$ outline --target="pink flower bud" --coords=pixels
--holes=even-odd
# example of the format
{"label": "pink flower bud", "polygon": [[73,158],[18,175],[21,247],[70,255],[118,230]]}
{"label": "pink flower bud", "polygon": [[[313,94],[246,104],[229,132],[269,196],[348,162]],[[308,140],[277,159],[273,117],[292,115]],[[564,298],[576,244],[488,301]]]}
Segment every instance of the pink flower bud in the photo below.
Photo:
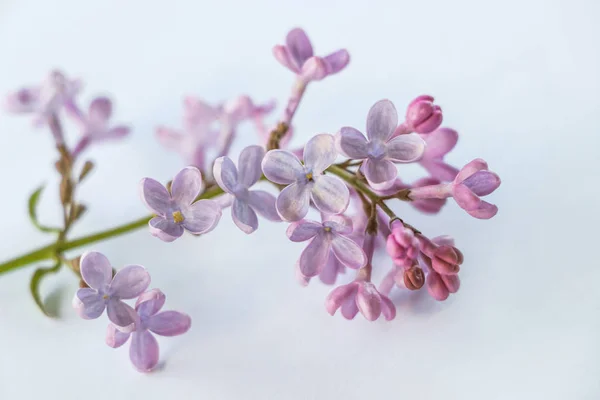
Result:
{"label": "pink flower bud", "polygon": [[406,123],[412,131],[423,134],[432,132],[441,125],[443,117],[441,108],[438,106],[433,104],[434,99],[432,96],[422,95],[412,101],[407,108],[406,119]]}
{"label": "pink flower bud", "polygon": [[407,289],[412,290],[418,290],[422,288],[425,283],[425,275],[422,269],[416,266],[413,266],[403,272],[403,282]]}
{"label": "pink flower bud", "polygon": [[458,273],[460,269],[460,265],[463,261],[463,254],[456,248],[449,244],[437,244],[423,236],[418,236],[420,251],[430,260],[426,260],[432,269],[436,272],[443,275],[454,275]]}
{"label": "pink flower bud", "polygon": [[401,221],[394,221],[391,226],[392,230],[390,235],[388,237],[386,245],[386,250],[397,266],[408,268],[414,264],[417,256],[419,243],[412,230],[405,228]]}

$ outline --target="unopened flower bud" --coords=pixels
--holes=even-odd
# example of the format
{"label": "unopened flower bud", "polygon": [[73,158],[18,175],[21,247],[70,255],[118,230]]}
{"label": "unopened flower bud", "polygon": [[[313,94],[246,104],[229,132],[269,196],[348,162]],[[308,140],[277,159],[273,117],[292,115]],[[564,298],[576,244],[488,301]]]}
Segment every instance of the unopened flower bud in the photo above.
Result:
{"label": "unopened flower bud", "polygon": [[425,276],[423,270],[416,266],[414,266],[404,271],[403,278],[404,284],[408,290],[419,290],[425,283]]}
{"label": "unopened flower bud", "polygon": [[67,204],[71,201],[73,192],[73,186],[71,181],[69,178],[65,178],[61,181],[60,188],[60,196],[61,202],[63,205]]}
{"label": "unopened flower bud", "polygon": [[433,104],[434,99],[432,96],[422,95],[412,101],[407,108],[406,119],[406,123],[412,131],[423,134],[432,132],[441,125],[443,117],[441,108],[438,106]]}

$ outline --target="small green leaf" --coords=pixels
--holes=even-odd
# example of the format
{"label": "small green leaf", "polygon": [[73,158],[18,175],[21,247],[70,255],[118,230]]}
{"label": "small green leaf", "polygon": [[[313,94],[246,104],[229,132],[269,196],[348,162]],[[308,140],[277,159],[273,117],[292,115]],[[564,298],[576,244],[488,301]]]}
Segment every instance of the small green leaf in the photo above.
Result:
{"label": "small green leaf", "polygon": [[33,298],[35,302],[40,309],[45,315],[49,317],[55,316],[49,313],[42,300],[39,291],[41,281],[44,276],[50,273],[55,273],[59,271],[61,264],[58,260],[55,265],[51,267],[42,267],[37,269],[32,276],[30,283],[30,291]]}
{"label": "small green leaf", "polygon": [[28,201],[28,209],[30,218],[34,226],[43,232],[60,232],[60,229],[51,227],[48,227],[41,224],[40,223],[37,218],[37,205],[39,201],[40,197],[45,185],[42,185],[31,194]]}

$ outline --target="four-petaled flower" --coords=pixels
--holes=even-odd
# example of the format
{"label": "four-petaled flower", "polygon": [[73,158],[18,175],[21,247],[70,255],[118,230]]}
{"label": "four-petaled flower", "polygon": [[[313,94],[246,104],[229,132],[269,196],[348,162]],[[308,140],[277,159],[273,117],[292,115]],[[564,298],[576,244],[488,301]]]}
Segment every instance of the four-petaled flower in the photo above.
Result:
{"label": "four-petaled flower", "polygon": [[324,171],[335,161],[337,154],[335,148],[333,136],[328,134],[319,134],[310,139],[307,143],[303,152],[304,164],[291,152],[282,150],[271,150],[265,156],[262,163],[263,173],[270,181],[287,186],[281,191],[276,201],[276,208],[282,218],[289,221],[297,221],[305,217],[308,212],[310,199],[320,211],[329,214],[338,214],[345,211],[349,202],[349,191],[346,185],[339,179],[335,177],[324,175]]}
{"label": "four-petaled flower", "polygon": [[298,262],[298,267],[301,275],[307,278],[313,277],[321,273],[325,267],[331,252],[343,265],[353,269],[358,269],[366,265],[367,259],[365,254],[361,247],[345,235],[352,234],[352,222],[349,218],[342,216],[330,216],[321,223],[303,220],[291,224],[286,231],[290,240],[297,242],[310,241],[308,245],[303,251]]}
{"label": "four-petaled flower", "polygon": [[110,320],[123,331],[130,331],[134,329],[135,317],[135,311],[128,305],[120,300],[125,299],[132,299],[138,296],[146,290],[150,283],[150,277],[148,273],[141,265],[130,265],[123,268],[113,276],[111,264],[103,254],[96,252],[88,252],[83,255],[80,262],[80,270],[82,278],[89,287],[79,289],[73,300],[73,305],[79,315],[85,319],[95,319],[101,316],[105,309]]}
{"label": "four-petaled flower", "polygon": [[150,230],[151,234],[167,242],[171,242],[181,236],[185,229],[194,234],[200,234],[208,232],[215,228],[221,216],[221,208],[216,201],[207,199],[194,201],[201,191],[203,185],[200,171],[195,167],[185,167],[174,177],[171,187],[171,193],[160,183],[150,178],[146,178],[141,181],[141,197],[146,206],[157,215],[149,221]]}
{"label": "four-petaled flower", "polygon": [[347,319],[353,319],[359,311],[367,320],[372,321],[377,320],[382,313],[386,320],[392,320],[396,314],[396,308],[390,299],[386,296],[378,291],[374,285],[370,282],[359,280],[355,280],[349,284],[337,287],[328,296],[326,300],[326,309],[330,315],[334,315],[340,307],[342,316]]}
{"label": "four-petaled flower", "polygon": [[458,172],[458,169],[446,163],[443,158],[448,152],[454,148],[458,140],[458,132],[449,128],[440,128],[428,134],[421,135],[427,145],[423,155],[419,162],[429,173],[432,177],[441,181],[453,181]]}
{"label": "four-petaled flower", "polygon": [[158,343],[152,333],[163,336],[173,336],[180,335],[188,331],[191,325],[191,318],[186,314],[175,311],[165,311],[159,312],[165,303],[165,295],[157,288],[142,294],[138,299],[135,306],[136,316],[135,330],[131,333],[123,333],[112,324],[107,327],[106,341],[107,345],[113,348],[118,348],[128,341],[130,335],[132,339],[129,352],[131,361],[136,369],[142,372],[149,372],[157,365],[159,358],[159,348]]}
{"label": "four-petaled flower", "polygon": [[394,105],[388,100],[381,100],[372,106],[368,114],[366,127],[368,139],[360,132],[354,128],[344,127],[336,134],[336,145],[341,153],[352,159],[363,160],[361,170],[371,185],[376,189],[385,189],[393,185],[397,175],[397,170],[394,163],[407,163],[419,160],[425,149],[425,141],[417,134],[406,134],[390,139],[398,123],[398,116]]}
{"label": "four-petaled flower", "polygon": [[232,207],[232,218],[236,225],[245,233],[253,233],[258,227],[257,212],[264,217],[272,221],[280,221],[275,205],[275,197],[266,191],[258,190],[247,190],[259,180],[262,174],[261,165],[265,152],[263,148],[257,145],[246,147],[241,153],[238,161],[239,171],[229,157],[220,157],[214,162],[213,174],[218,185],[234,199]]}
{"label": "four-petaled flower", "polygon": [[297,74],[306,82],[314,80],[320,80],[328,76],[339,72],[346,67],[351,57],[345,49],[341,49],[323,57],[314,56],[313,49],[310,41],[305,32],[299,28],[295,28],[288,33],[286,39],[286,45],[276,45],[273,49],[274,56],[281,64]]}

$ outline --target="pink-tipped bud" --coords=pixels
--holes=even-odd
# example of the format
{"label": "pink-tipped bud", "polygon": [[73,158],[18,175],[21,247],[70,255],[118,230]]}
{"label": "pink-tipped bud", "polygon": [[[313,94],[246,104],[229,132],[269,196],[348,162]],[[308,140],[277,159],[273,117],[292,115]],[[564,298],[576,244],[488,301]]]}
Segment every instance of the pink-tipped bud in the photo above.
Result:
{"label": "pink-tipped bud", "polygon": [[302,67],[301,75],[305,82],[316,81],[321,80],[327,76],[328,66],[326,62],[320,57],[313,56],[306,60]]}
{"label": "pink-tipped bud", "polygon": [[407,289],[412,290],[418,290],[422,288],[425,283],[425,275],[422,269],[416,266],[414,266],[404,271],[403,276],[403,282]]}
{"label": "pink-tipped bud", "polygon": [[433,132],[436,129],[442,124],[443,117],[441,108],[433,103],[434,99],[432,96],[422,95],[413,100],[408,106],[406,116],[406,124],[412,131],[424,134]]}
{"label": "pink-tipped bud", "polygon": [[408,268],[412,266],[418,255],[419,249],[419,243],[412,230],[405,228],[401,221],[393,221],[391,228],[391,233],[388,237],[386,245],[386,250],[396,265],[404,268]]}
{"label": "pink-tipped bud", "polygon": [[418,237],[420,250],[424,255],[430,259],[431,268],[438,273],[444,275],[454,275],[458,273],[464,260],[462,253],[455,247],[449,244],[437,244],[423,236],[419,235]]}
{"label": "pink-tipped bud", "polygon": [[427,284],[427,289],[431,296],[437,300],[442,301],[446,300],[449,296],[449,291],[441,277],[442,276],[434,271],[432,271],[428,274],[426,282]]}

